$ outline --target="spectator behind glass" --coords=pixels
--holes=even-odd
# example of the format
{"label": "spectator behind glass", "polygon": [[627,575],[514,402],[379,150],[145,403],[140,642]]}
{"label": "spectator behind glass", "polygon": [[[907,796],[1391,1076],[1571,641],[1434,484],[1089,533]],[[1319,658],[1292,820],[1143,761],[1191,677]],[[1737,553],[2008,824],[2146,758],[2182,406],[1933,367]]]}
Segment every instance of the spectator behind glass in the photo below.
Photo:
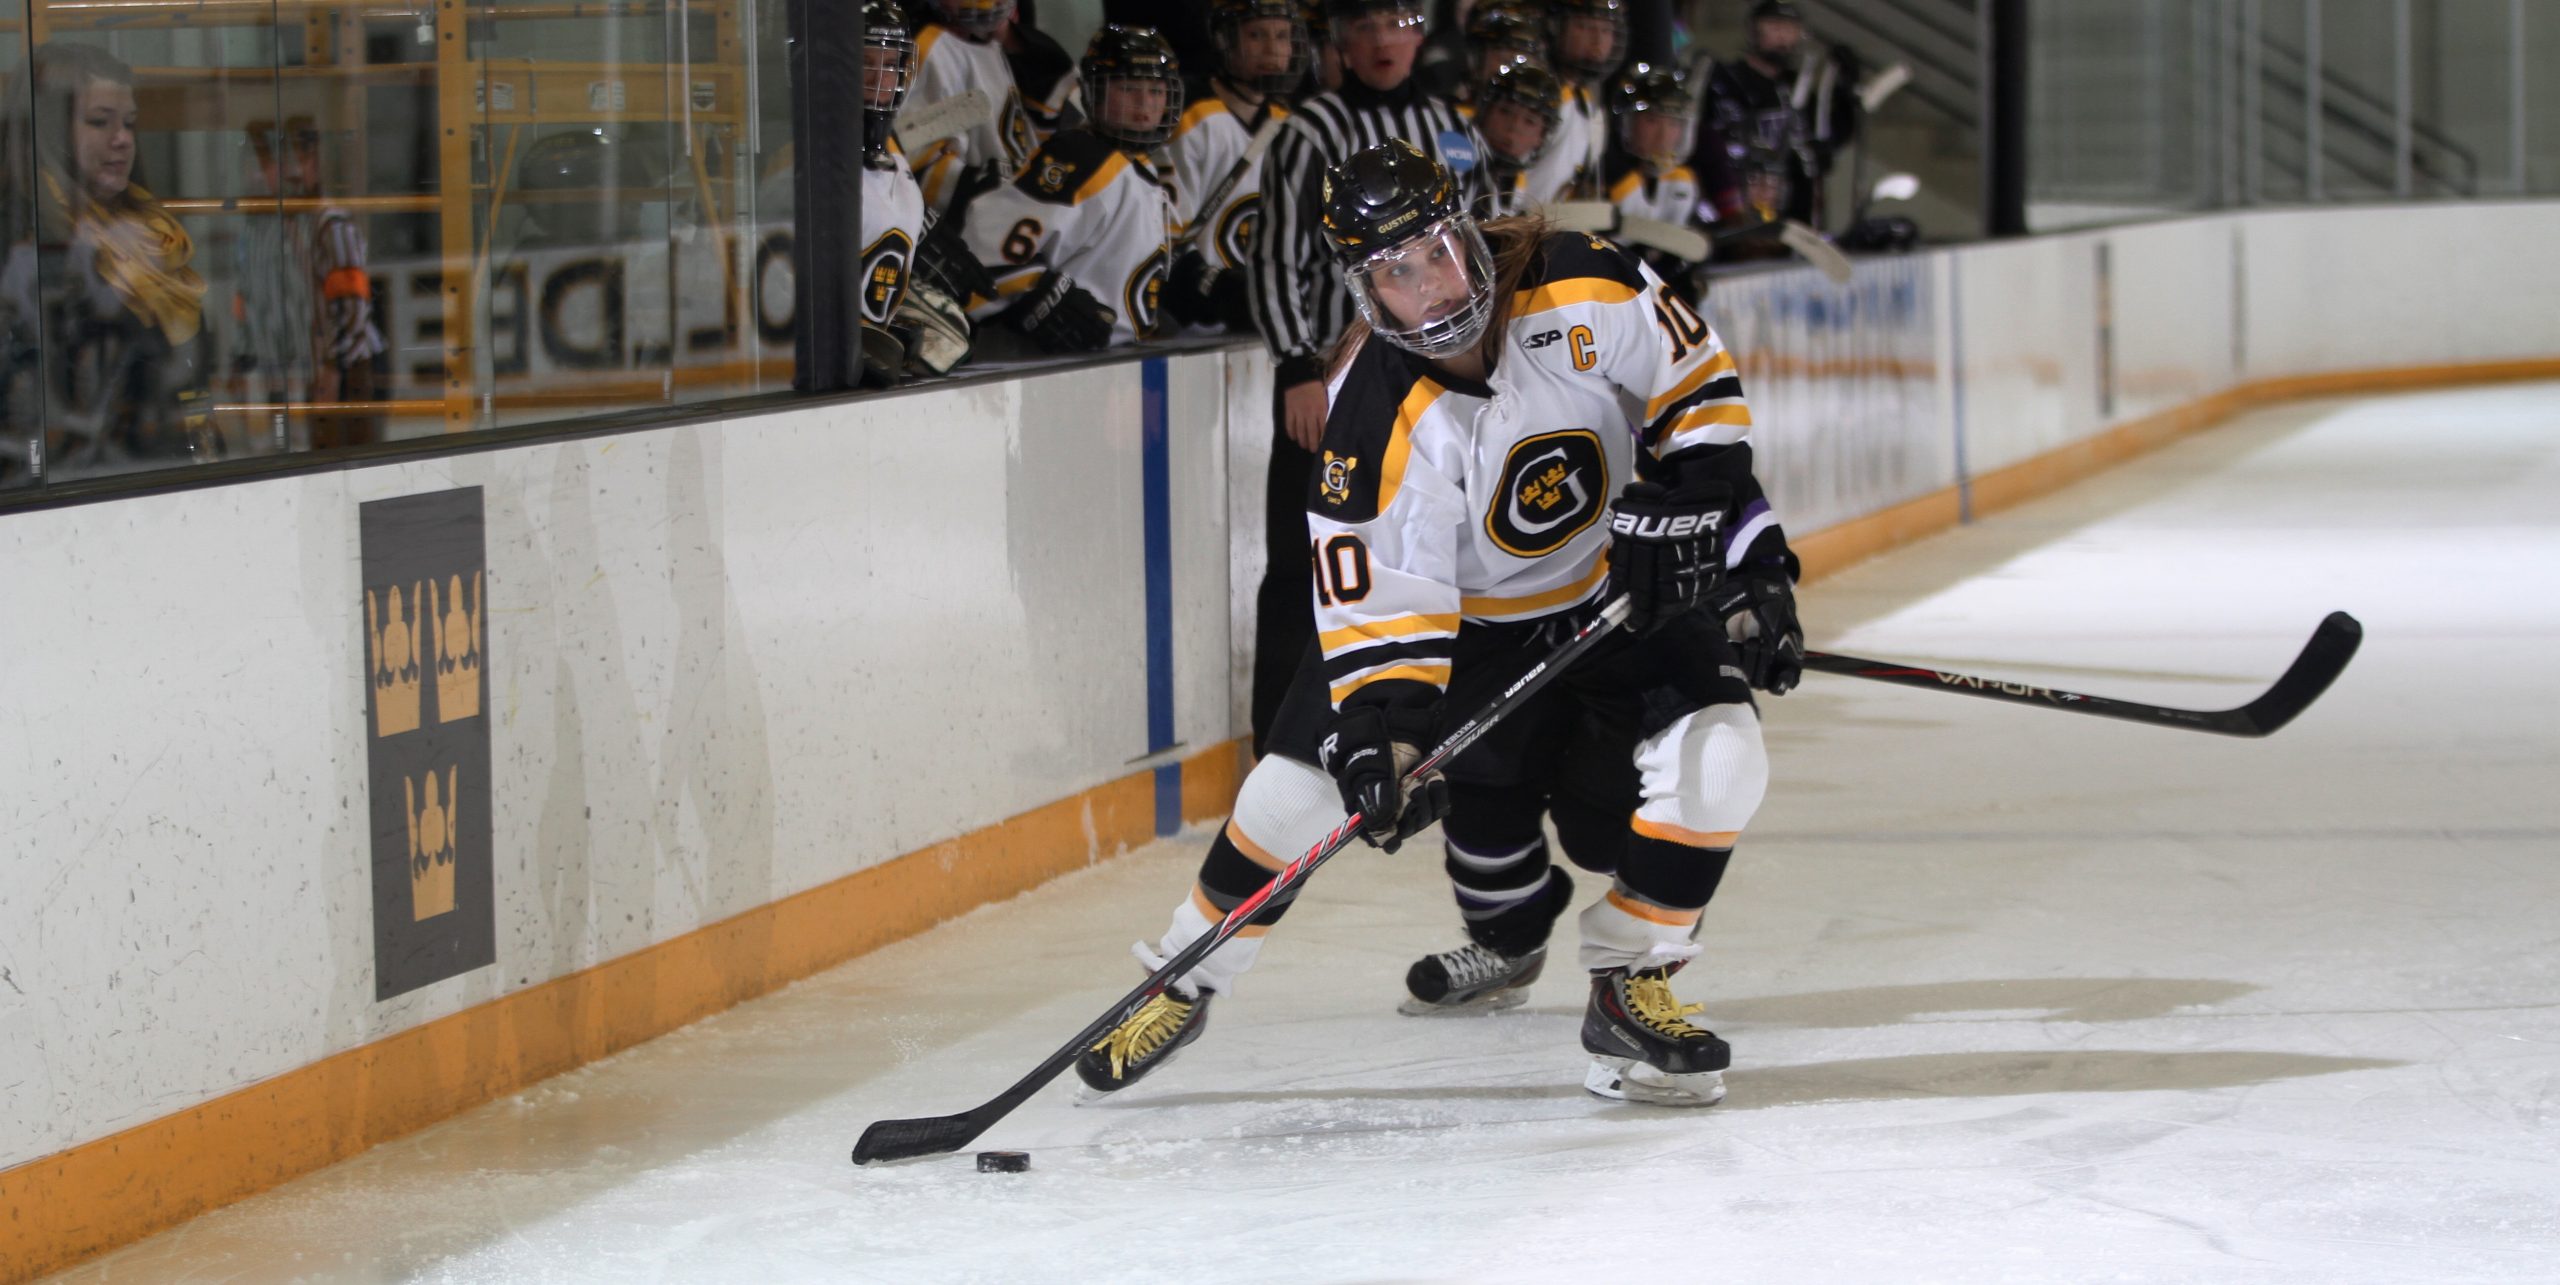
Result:
{"label": "spectator behind glass", "polygon": [[209,457],[214,448],[202,336],[203,279],[191,265],[194,244],[175,219],[136,179],[136,106],[132,68],[96,46],[55,41],[36,48],[12,85],[0,127],[7,163],[0,175],[0,217],[7,221],[7,250],[0,262],[0,337],[6,344],[0,474],[12,480],[99,474]]}
{"label": "spectator behind glass", "polygon": [[[237,244],[241,268],[239,301],[247,347],[269,382],[285,398],[337,405],[378,401],[373,359],[386,347],[375,321],[366,239],[359,220],[341,208],[324,205],[315,210],[290,206],[271,216],[257,211]],[[247,130],[256,160],[261,194],[307,203],[322,197],[321,136],[310,116],[294,116],[278,131],[265,121],[252,122]],[[379,440],[380,416],[367,410],[320,412],[312,421],[311,446],[321,450]]]}

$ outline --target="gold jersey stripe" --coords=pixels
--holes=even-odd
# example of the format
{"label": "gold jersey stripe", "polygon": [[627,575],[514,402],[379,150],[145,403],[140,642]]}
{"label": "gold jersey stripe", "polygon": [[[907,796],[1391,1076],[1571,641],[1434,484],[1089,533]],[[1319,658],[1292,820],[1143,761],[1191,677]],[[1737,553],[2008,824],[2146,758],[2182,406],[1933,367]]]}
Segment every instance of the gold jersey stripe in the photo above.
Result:
{"label": "gold jersey stripe", "polygon": [[1748,405],[1740,402],[1729,402],[1695,407],[1683,413],[1671,423],[1664,437],[1668,438],[1693,429],[1714,426],[1751,427],[1753,422]]}
{"label": "gold jersey stripe", "polygon": [[1714,356],[1670,391],[1649,401],[1646,412],[1647,422],[1658,418],[1670,407],[1695,393],[1708,382],[1720,376],[1734,374],[1737,368],[1731,352],[1719,350]]}
{"label": "gold jersey stripe", "polygon": [[1329,656],[1338,651],[1366,643],[1395,638],[1454,635],[1460,627],[1461,617],[1458,613],[1442,614],[1415,614],[1356,624],[1324,632],[1319,635],[1320,648]]}
{"label": "gold jersey stripe", "polygon": [[1608,567],[1607,551],[1603,548],[1590,573],[1574,583],[1560,588],[1518,597],[1466,597],[1462,599],[1462,613],[1470,617],[1514,615],[1573,604],[1586,596],[1606,578]]}
{"label": "gold jersey stripe", "polygon": [[1409,461],[1412,431],[1430,407],[1445,391],[1442,385],[1423,377],[1409,391],[1400,406],[1381,468],[1379,493],[1376,504],[1376,512],[1384,515],[1400,487]]}
{"label": "gold jersey stripe", "polygon": [[1432,665],[1399,665],[1366,674],[1348,682],[1330,688],[1330,699],[1337,705],[1364,686],[1377,682],[1393,679],[1409,679],[1423,682],[1445,689],[1450,679],[1451,667],[1446,664]]}

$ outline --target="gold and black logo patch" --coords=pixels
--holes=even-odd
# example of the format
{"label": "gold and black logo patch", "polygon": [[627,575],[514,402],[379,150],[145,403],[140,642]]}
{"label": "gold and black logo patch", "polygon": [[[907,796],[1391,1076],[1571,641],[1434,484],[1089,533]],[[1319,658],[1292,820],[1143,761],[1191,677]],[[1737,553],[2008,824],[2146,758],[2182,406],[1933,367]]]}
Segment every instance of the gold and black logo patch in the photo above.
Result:
{"label": "gold and black logo patch", "polygon": [[1124,303],[1135,333],[1141,336],[1148,336],[1158,333],[1162,292],[1167,279],[1168,263],[1166,252],[1160,247],[1134,270],[1124,288]]}
{"label": "gold and black logo patch", "polygon": [[1214,233],[1215,242],[1228,267],[1241,267],[1247,262],[1258,225],[1261,208],[1261,196],[1258,192],[1248,194],[1232,202],[1220,215]]}
{"label": "gold and black logo patch", "polygon": [[1361,461],[1356,457],[1341,456],[1328,449],[1323,453],[1319,481],[1319,494],[1327,504],[1339,507],[1349,501],[1352,475]]}
{"label": "gold and black logo patch", "polygon": [[1556,551],[1593,524],[1604,510],[1609,485],[1606,459],[1596,432],[1578,429],[1540,434],[1517,443],[1508,455],[1502,473],[1503,482],[1485,516],[1485,528],[1497,546],[1516,557],[1533,558]]}
{"label": "gold and black logo patch", "polygon": [[862,316],[879,325],[889,323],[905,290],[912,266],[913,246],[905,230],[891,228],[864,251],[862,262]]}

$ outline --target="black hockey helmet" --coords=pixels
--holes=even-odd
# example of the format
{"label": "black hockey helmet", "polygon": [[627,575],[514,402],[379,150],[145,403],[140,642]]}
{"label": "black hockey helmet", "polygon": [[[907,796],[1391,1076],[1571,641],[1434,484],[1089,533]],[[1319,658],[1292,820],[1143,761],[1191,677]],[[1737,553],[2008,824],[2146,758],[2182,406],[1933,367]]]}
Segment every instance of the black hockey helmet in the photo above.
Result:
{"label": "black hockey helmet", "polygon": [[1428,21],[1425,0],[1321,0],[1330,39],[1338,40],[1344,27],[1356,20],[1374,14],[1395,15],[1397,27],[1425,27]]}
{"label": "black hockey helmet", "polygon": [[866,152],[874,156],[882,155],[888,146],[894,121],[911,87],[917,56],[916,46],[906,14],[897,0],[863,0],[864,44],[863,106]]}
{"label": "black hockey helmet", "polygon": [[1746,46],[1751,53],[1790,73],[1800,65],[1802,57],[1802,39],[1784,48],[1774,48],[1764,43],[1762,23],[1769,21],[1785,21],[1794,23],[1801,34],[1807,22],[1802,7],[1793,0],[1757,0],[1750,10],[1746,25]]}
{"label": "black hockey helmet", "polygon": [[[1593,82],[1615,73],[1625,56],[1628,40],[1627,0],[1549,0],[1547,12],[1550,62],[1560,74]],[[1606,51],[1598,55],[1575,56],[1569,51],[1567,32],[1576,20],[1606,22],[1611,33]]]}
{"label": "black hockey helmet", "polygon": [[1543,63],[1546,58],[1545,27],[1535,10],[1521,0],[1493,0],[1476,8],[1465,25],[1464,38],[1474,71],[1481,76],[1489,54],[1505,62],[1522,59]]}
{"label": "black hockey helmet", "polygon": [[[1480,139],[1486,146],[1491,160],[1517,168],[1529,166],[1545,155],[1555,141],[1566,91],[1561,81],[1550,71],[1534,61],[1499,64],[1476,82],[1472,90],[1474,119]],[[1542,119],[1546,130],[1538,146],[1523,155],[1516,155],[1496,142],[1501,132],[1492,118],[1499,105],[1514,104]]]}
{"label": "black hockey helmet", "polygon": [[937,22],[967,39],[982,42],[996,38],[1002,31],[1005,24],[1014,14],[1015,0],[930,0]]}
{"label": "black hockey helmet", "polygon": [[[1658,167],[1676,164],[1687,156],[1694,141],[1694,128],[1697,99],[1676,69],[1639,63],[1630,66],[1613,84],[1609,100],[1621,147],[1639,160]],[[1674,129],[1639,122],[1676,121]]]}
{"label": "black hockey helmet", "polygon": [[1432,359],[1463,351],[1481,337],[1495,307],[1492,256],[1451,172],[1405,140],[1392,139],[1361,151],[1324,172],[1320,200],[1322,230],[1338,268],[1362,316],[1376,334],[1396,346]]}
{"label": "black hockey helmet", "polygon": [[[1169,140],[1182,114],[1184,93],[1178,61],[1169,42],[1152,27],[1109,24],[1097,31],[1078,66],[1088,125],[1094,132],[1121,146],[1142,149],[1156,148]],[[1111,87],[1125,83],[1160,86],[1163,92],[1162,109],[1151,123],[1128,119],[1114,119]]]}
{"label": "black hockey helmet", "polygon": [[[1233,82],[1265,94],[1287,93],[1299,85],[1312,61],[1314,49],[1308,30],[1305,8],[1296,0],[1212,0],[1209,16],[1210,31],[1223,63],[1223,73]],[[1244,55],[1246,25],[1258,21],[1286,22],[1290,49],[1283,70],[1247,73],[1238,67]]]}

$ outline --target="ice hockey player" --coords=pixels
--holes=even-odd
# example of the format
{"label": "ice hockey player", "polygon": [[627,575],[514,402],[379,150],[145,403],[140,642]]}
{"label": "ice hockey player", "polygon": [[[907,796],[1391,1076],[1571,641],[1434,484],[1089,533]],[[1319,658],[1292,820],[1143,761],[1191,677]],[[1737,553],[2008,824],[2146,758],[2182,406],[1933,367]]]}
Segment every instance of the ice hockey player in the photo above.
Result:
{"label": "ice hockey player", "polygon": [[1773,155],[1783,161],[1787,199],[1778,211],[1782,217],[1820,226],[1820,182],[1838,151],[1846,147],[1861,125],[1856,57],[1837,45],[1819,65],[1809,65],[1805,56],[1807,34],[1802,8],[1791,0],[1756,0],[1750,11],[1744,57],[1716,64],[1704,83],[1709,145],[1701,148],[1695,165],[1712,194],[1739,190],[1749,181],[1741,166],[1747,161]]}
{"label": "ice hockey player", "polygon": [[918,51],[913,90],[919,102],[936,103],[974,89],[984,91],[994,111],[990,121],[926,147],[911,160],[929,210],[940,213],[951,209],[963,172],[978,166],[992,171],[1000,179],[1012,175],[1038,143],[1036,128],[1020,97],[1000,37],[1013,16],[1014,0],[927,0],[935,17],[915,33]]}
{"label": "ice hockey player", "polygon": [[1502,66],[1525,61],[1543,66],[1547,61],[1544,26],[1535,10],[1522,0],[1492,0],[1473,9],[1463,29],[1466,56],[1465,79],[1458,87],[1459,102],[1474,106],[1474,90]]}
{"label": "ice hockey player", "polygon": [[902,381],[908,365],[908,340],[898,332],[898,313],[906,298],[924,222],[922,195],[892,132],[893,122],[909,90],[917,54],[905,13],[897,0],[863,0],[865,28],[863,82],[864,163],[861,198],[860,316],[862,377],[865,384],[886,385]]}
{"label": "ice hockey player", "polygon": [[1596,197],[1609,126],[1601,91],[1624,59],[1629,29],[1624,0],[1552,0],[1548,8],[1550,65],[1567,89],[1557,145],[1531,171],[1530,190],[1539,204]]}
{"label": "ice hockey player", "polygon": [[[1484,895],[1469,909],[1467,931],[1512,990],[1538,971],[1548,930],[1571,893],[1540,842],[1509,849],[1470,836],[1523,832],[1510,813],[1536,805],[1539,740],[1563,716],[1592,722],[1596,741],[1624,743],[1639,786],[1610,892],[1580,914],[1581,964],[1591,983],[1581,1042],[1593,1059],[1585,1088],[1603,1097],[1684,1106],[1718,1101],[1730,1050],[1669,989],[1768,778],[1752,687],[1783,693],[1802,671],[1791,554],[1752,469],[1751,420],[1731,358],[1710,328],[1638,261],[1602,241],[1517,218],[1478,229],[1446,168],[1392,139],[1327,172],[1323,231],[1362,315],[1336,354],[1319,472],[1307,498],[1320,640],[1301,667],[1268,748],[1162,938],[1135,950],[1152,967],[1189,945],[1355,809],[1370,841],[1388,849],[1447,815],[1450,867]],[[1233,987],[1286,907],[1276,901],[1173,987],[1139,1005],[1077,1061],[1081,1079],[1101,1092],[1130,1084],[1200,1035],[1210,1002]],[[1630,621],[1443,773],[1405,782],[1445,721],[1469,716],[1557,637],[1617,593],[1629,599]]]}
{"label": "ice hockey player", "polygon": [[1537,203],[1530,197],[1528,172],[1556,143],[1566,89],[1553,74],[1535,62],[1497,62],[1471,91],[1470,117],[1479,140],[1485,184],[1476,212],[1485,219],[1531,212]]}
{"label": "ice hockey player", "polygon": [[1085,124],[1061,130],[1037,150],[1013,182],[978,197],[968,208],[965,242],[994,278],[995,295],[972,304],[972,318],[997,321],[1047,353],[1086,352],[1155,335],[1176,216],[1169,187],[1149,155],[1170,137],[1183,108],[1178,64],[1168,43],[1152,28],[1105,25],[1093,38],[1080,64],[1081,92],[1092,113]]}
{"label": "ice hockey player", "polygon": [[1297,0],[1213,0],[1208,21],[1221,63],[1216,74],[1199,78],[1186,89],[1187,104],[1169,145],[1177,201],[1189,218],[1181,233],[1185,245],[1172,267],[1165,303],[1181,324],[1249,330],[1252,324],[1244,274],[1251,237],[1260,215],[1262,158],[1246,156],[1255,132],[1288,115],[1287,96],[1305,81],[1314,53]]}
{"label": "ice hockey player", "polygon": [[[1702,190],[1687,162],[1694,141],[1696,100],[1676,70],[1635,64],[1613,84],[1610,103],[1616,129],[1605,169],[1606,199],[1622,213],[1689,228],[1697,222]],[[1644,257],[1666,280],[1679,281],[1691,266],[1657,250],[1647,250]]]}

